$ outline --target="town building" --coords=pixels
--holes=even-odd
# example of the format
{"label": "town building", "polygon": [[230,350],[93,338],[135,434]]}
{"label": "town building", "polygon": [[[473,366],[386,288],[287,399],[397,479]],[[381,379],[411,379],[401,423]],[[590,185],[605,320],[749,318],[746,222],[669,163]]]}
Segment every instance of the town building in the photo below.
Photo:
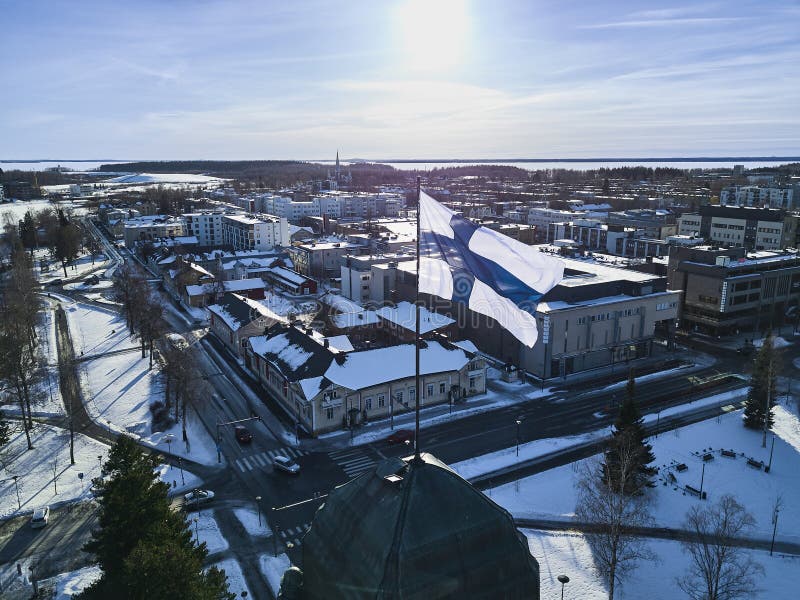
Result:
{"label": "town building", "polygon": [[[417,399],[415,384],[415,344],[405,344],[368,350],[346,352],[336,349],[327,338],[315,336],[301,327],[276,325],[266,335],[249,338],[245,360],[246,364],[270,394],[298,424],[303,429],[314,436],[345,427],[354,427],[368,420],[391,418],[396,414],[414,409]],[[424,341],[420,353],[422,395],[419,405],[424,406],[458,401],[466,397],[486,393],[486,365],[481,356],[445,341]]]}
{"label": "town building", "polygon": [[798,246],[798,221],[800,217],[779,209],[732,206],[705,205],[700,207],[697,213],[687,213],[678,218],[678,233],[682,235],[692,235],[703,238],[708,242],[726,246],[739,246],[749,250],[773,250]]}
{"label": "town building", "polygon": [[766,186],[750,186],[730,186],[721,190],[719,198],[721,205],[758,207],[765,207],[778,209],[791,210],[795,208],[796,194],[800,192],[796,186]]}
{"label": "town building", "polygon": [[263,335],[266,330],[277,323],[285,322],[283,318],[274,313],[261,303],[239,294],[226,292],[218,304],[213,304],[207,307],[210,315],[210,329],[225,346],[237,357],[244,356],[246,341],[250,336]]}
{"label": "town building", "polygon": [[800,317],[798,306],[800,299],[800,257],[796,251],[760,251],[749,253],[742,247],[726,248],[702,246],[690,248],[675,248],[669,259],[668,270],[670,288],[683,290],[679,327],[690,332],[696,330],[715,335],[722,335],[745,331],[760,332],[778,327],[785,323],[797,324]]}
{"label": "town building", "polygon": [[218,247],[223,245],[222,221],[224,216],[231,211],[221,210],[213,210],[211,211],[202,211],[191,213],[186,213],[181,216],[186,223],[186,230],[187,234],[196,236],[200,245],[206,247]]}
{"label": "town building", "polygon": [[340,274],[340,259],[347,254],[360,252],[362,246],[336,238],[329,238],[322,240],[314,240],[294,245],[287,249],[293,261],[296,271],[306,276],[320,279],[325,278],[338,278]]}
{"label": "town building", "polygon": [[236,250],[269,250],[277,246],[286,247],[291,244],[289,233],[288,221],[284,218],[273,217],[268,215],[233,215],[227,214],[222,216],[222,243],[232,247]]}
{"label": "town building", "polygon": [[641,233],[643,237],[654,239],[664,239],[668,236],[678,233],[676,223],[675,215],[669,211],[658,209],[632,209],[624,211],[609,212],[606,221],[610,227],[617,226],[634,230]]}
{"label": "town building", "polygon": [[264,281],[258,278],[245,279],[206,283],[202,283],[194,285],[186,285],[183,289],[183,300],[187,306],[198,308],[207,306],[216,302],[225,292],[232,292],[254,300],[264,299],[266,286]]}
{"label": "town building", "polygon": [[149,216],[141,216],[125,221],[123,225],[123,234],[125,246],[132,250],[135,246],[136,242],[164,238],[177,237],[185,235],[185,225],[183,219],[165,215],[151,215]]}

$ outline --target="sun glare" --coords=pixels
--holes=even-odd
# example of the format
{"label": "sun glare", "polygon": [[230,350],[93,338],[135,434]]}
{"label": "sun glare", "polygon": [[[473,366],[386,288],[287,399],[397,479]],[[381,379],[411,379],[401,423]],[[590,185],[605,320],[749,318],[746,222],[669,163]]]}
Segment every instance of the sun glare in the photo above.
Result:
{"label": "sun glare", "polygon": [[403,60],[408,68],[416,70],[442,70],[456,66],[462,59],[467,45],[469,25],[468,4],[467,0],[407,0],[398,8],[397,21],[403,43]]}

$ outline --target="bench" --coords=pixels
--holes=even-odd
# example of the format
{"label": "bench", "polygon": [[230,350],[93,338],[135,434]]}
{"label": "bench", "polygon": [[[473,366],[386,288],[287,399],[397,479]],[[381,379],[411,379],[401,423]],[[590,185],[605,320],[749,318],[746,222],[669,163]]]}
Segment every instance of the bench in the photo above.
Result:
{"label": "bench", "polygon": [[756,460],[752,458],[748,458],[747,460],[747,464],[752,467],[756,468],[760,471],[764,465],[763,466],[763,461],[756,461]]}
{"label": "bench", "polygon": [[705,463],[714,459],[714,455],[713,454],[709,452],[702,455],[702,459]]}
{"label": "bench", "polygon": [[735,451],[722,449],[721,452],[722,456],[735,459],[737,455]]}
{"label": "bench", "polygon": [[702,492],[698,489],[690,485],[684,485],[684,489],[692,495],[704,500],[707,496],[706,492]]}
{"label": "bench", "polygon": [[684,463],[680,463],[675,467],[678,472],[682,472],[688,470],[688,466]]}

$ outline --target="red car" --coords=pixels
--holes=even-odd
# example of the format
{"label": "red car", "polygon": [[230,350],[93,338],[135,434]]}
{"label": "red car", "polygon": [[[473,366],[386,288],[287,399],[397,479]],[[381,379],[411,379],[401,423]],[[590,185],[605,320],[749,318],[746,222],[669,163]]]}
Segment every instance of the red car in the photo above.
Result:
{"label": "red car", "polygon": [[404,443],[408,441],[413,443],[415,433],[411,430],[397,430],[389,435],[386,439],[387,443],[393,444]]}
{"label": "red car", "polygon": [[252,435],[246,427],[241,425],[239,426],[235,426],[234,430],[236,439],[240,443],[248,443],[252,442]]}

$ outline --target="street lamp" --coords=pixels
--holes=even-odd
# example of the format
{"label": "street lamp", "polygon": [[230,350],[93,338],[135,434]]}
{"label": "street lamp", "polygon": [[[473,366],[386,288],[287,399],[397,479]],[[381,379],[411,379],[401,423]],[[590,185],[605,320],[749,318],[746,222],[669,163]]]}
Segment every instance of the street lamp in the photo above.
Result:
{"label": "street lamp", "polygon": [[164,439],[168,446],[168,453],[171,454],[171,444],[173,441],[173,435],[171,434],[167,434],[164,438]]}
{"label": "street lamp", "polygon": [[569,582],[570,580],[568,576],[563,574],[557,577],[557,579],[562,585],[561,595],[561,599],[563,600],[564,596],[564,588],[565,584]]}
{"label": "street lamp", "polygon": [[18,484],[18,480],[19,476],[17,475],[13,475],[12,478],[15,484],[16,494],[18,502],[18,510],[21,510],[21,503]]}
{"label": "street lamp", "polygon": [[178,456],[178,464],[180,472],[182,483],[182,485],[185,485],[185,481],[184,474],[182,467],[182,458]]}
{"label": "street lamp", "polygon": [[199,541],[199,534],[198,527],[199,517],[194,517],[193,519],[195,526],[195,530],[196,538],[198,546],[199,546],[200,542]]}
{"label": "street lamp", "polygon": [[262,525],[261,518],[261,509],[260,504],[262,497],[260,496],[256,496],[255,498],[257,506],[259,529]]}
{"label": "street lamp", "polygon": [[516,420],[516,456],[519,457],[520,436],[520,432],[521,418],[520,418]]}

